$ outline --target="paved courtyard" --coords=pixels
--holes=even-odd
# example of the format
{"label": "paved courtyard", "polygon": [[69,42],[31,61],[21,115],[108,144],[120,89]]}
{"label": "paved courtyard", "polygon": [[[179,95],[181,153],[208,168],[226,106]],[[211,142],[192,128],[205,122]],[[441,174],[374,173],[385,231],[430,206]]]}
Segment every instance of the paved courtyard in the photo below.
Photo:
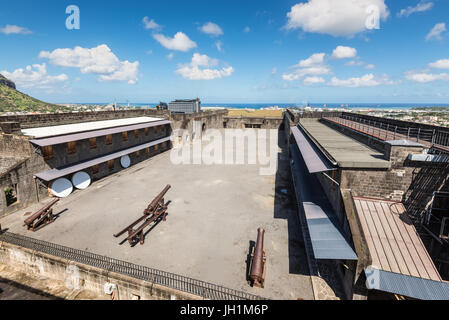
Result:
{"label": "paved courtyard", "polygon": [[[270,176],[259,175],[259,165],[172,165],[169,151],[94,183],[85,190],[75,192],[55,205],[54,213],[59,215],[55,222],[36,232],[27,231],[23,224],[25,212],[33,212],[49,200],[17,212],[0,220],[2,228],[12,232],[174,273],[249,292],[269,298],[280,299],[314,299],[294,199],[289,180],[290,175],[288,159],[281,143],[277,148],[278,173]],[[145,236],[145,244],[132,247],[127,242],[121,243],[125,236],[114,239],[113,235],[138,218],[151,201],[168,183],[172,186],[164,199],[169,202],[167,221],[161,222]],[[258,226],[265,229],[265,248],[267,255],[267,269],[265,289],[249,287],[246,281],[247,259],[251,242],[256,240]]]}

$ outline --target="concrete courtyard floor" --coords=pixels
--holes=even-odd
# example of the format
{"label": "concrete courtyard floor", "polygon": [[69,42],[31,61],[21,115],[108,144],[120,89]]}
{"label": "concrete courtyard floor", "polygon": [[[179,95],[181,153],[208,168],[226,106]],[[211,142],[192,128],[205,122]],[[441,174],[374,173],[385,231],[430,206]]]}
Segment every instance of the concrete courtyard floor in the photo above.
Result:
{"label": "concrete courtyard floor", "polygon": [[[313,293],[290,179],[289,164],[282,142],[284,138],[282,132],[278,135],[276,129],[277,173],[269,176],[259,175],[259,165],[175,165],[170,160],[170,150],[94,183],[85,190],[76,192],[54,205],[54,213],[59,215],[55,222],[35,232],[27,231],[23,224],[25,212],[34,212],[50,199],[44,200],[40,203],[0,219],[1,227],[11,232],[115,258],[248,292],[272,299],[313,299]],[[127,242],[121,243],[125,236],[114,239],[113,235],[140,217],[150,202],[169,183],[172,187],[164,198],[169,201],[167,221],[161,222],[145,236],[145,244],[132,247]],[[265,289],[252,288],[246,283],[247,258],[249,253],[250,241],[256,241],[258,226],[265,229],[265,248],[267,256],[267,268]],[[229,153],[229,147],[225,146],[224,151]]]}

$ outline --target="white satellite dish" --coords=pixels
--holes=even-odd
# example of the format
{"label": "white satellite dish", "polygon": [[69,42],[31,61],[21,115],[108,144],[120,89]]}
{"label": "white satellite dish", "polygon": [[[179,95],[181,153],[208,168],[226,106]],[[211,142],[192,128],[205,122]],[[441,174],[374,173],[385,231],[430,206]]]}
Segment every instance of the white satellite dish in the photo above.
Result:
{"label": "white satellite dish", "polygon": [[131,162],[131,160],[129,156],[127,155],[123,156],[122,156],[120,160],[121,166],[124,168],[128,168],[130,166]]}
{"label": "white satellite dish", "polygon": [[50,189],[53,195],[60,198],[64,198],[68,196],[72,193],[73,189],[73,185],[72,184],[68,179],[64,178],[59,178],[52,183]]}
{"label": "white satellite dish", "polygon": [[72,178],[72,182],[74,187],[78,189],[83,190],[87,188],[91,183],[91,179],[88,173],[84,172],[85,171],[81,171],[76,173],[75,173]]}

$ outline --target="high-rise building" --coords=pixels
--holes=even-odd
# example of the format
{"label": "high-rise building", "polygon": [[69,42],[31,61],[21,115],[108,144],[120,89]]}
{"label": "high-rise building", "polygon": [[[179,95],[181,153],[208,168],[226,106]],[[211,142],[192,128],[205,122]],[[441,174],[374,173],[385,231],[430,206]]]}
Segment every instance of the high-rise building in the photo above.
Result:
{"label": "high-rise building", "polygon": [[201,102],[199,98],[195,99],[189,100],[176,100],[169,103],[168,108],[171,112],[176,113],[192,113],[201,112]]}

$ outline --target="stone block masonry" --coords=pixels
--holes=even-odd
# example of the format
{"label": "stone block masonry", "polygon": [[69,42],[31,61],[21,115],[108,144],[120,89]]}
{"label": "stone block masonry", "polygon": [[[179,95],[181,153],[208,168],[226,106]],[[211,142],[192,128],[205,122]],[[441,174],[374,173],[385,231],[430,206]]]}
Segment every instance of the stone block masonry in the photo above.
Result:
{"label": "stone block masonry", "polygon": [[118,300],[131,300],[135,299],[148,300],[201,300],[204,298],[147,281],[141,280],[81,263],[54,256],[41,252],[18,246],[4,242],[0,242],[0,262],[9,265],[13,265],[19,270],[28,274],[34,275],[65,283],[69,287],[91,291],[101,296],[107,297],[104,293],[104,284],[109,283],[118,286]]}

